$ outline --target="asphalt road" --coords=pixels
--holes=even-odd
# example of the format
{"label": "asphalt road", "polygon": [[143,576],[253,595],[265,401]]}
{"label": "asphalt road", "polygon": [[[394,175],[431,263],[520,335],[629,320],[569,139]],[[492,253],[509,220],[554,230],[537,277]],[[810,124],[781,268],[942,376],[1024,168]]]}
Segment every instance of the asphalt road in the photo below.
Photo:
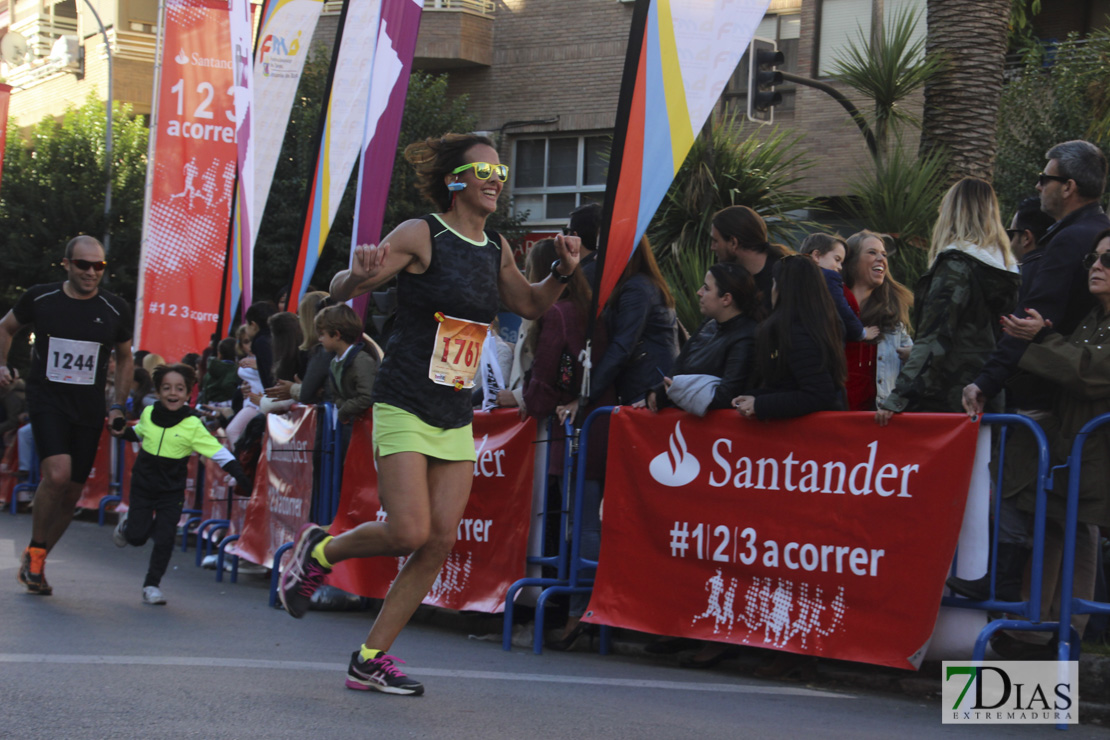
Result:
{"label": "asphalt road", "polygon": [[[1042,737],[1058,731],[1051,728],[942,726],[939,702],[754,679],[725,670],[691,672],[661,661],[622,655],[603,657],[588,653],[534,655],[524,647],[505,653],[498,642],[469,638],[464,632],[426,621],[409,626],[392,650],[408,662],[404,669],[427,685],[424,697],[397,697],[346,690],[343,682],[347,659],[364,637],[373,616],[367,612],[311,612],[300,622],[267,605],[268,578],[243,576],[237,584],[215,582],[213,572],[194,567],[193,553],[176,553],[162,585],[169,605],[156,607],[141,604],[141,587],[149,549],[114,547],[110,527],[75,521],[48,561],[46,572],[55,594],[49,597],[27,595],[16,581],[17,559],[29,536],[30,516],[0,518],[0,623],[0,737],[23,738],[490,738],[821,738]],[[1110,731],[1081,725],[1060,738],[1110,737]]]}

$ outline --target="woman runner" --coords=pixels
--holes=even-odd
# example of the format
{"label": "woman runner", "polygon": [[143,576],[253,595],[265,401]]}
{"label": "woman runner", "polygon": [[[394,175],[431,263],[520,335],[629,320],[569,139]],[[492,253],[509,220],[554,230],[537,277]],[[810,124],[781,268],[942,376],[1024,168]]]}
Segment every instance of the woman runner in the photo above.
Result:
{"label": "woman runner", "polygon": [[410,695],[423,694],[423,685],[400,672],[388,650],[431,588],[452,546],[469,496],[476,458],[472,432],[471,393],[487,327],[501,306],[528,319],[537,319],[559,298],[579,262],[579,238],[556,236],[556,260],[544,281],[530,285],[515,265],[509,245],[500,235],[485,229],[486,219],[494,212],[508,174],[490,140],[484,136],[450,134],[410,145],[404,155],[415,168],[418,188],[441,212],[400,224],[380,245],[357,245],[351,268],[335,275],[330,294],[339,301],[368,292],[397,275],[398,306],[395,324],[373,391],[373,446],[378,468],[380,500],[388,516],[385,522],[367,522],[334,538],[312,523],[299,531],[291,563],[282,579],[280,594],[286,610],[297,619],[305,613],[312,595],[335,564],[347,559],[380,556],[410,556],[392,585],[364,644],[352,653],[346,681],[347,688]]}

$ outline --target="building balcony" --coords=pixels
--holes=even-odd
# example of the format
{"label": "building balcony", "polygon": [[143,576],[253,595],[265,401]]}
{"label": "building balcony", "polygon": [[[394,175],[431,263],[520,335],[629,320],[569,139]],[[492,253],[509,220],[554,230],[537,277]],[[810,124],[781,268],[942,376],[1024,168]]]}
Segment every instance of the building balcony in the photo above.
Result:
{"label": "building balcony", "polygon": [[493,40],[494,0],[426,0],[415,52],[414,68],[426,70],[443,70],[470,67],[489,67],[493,62]]}

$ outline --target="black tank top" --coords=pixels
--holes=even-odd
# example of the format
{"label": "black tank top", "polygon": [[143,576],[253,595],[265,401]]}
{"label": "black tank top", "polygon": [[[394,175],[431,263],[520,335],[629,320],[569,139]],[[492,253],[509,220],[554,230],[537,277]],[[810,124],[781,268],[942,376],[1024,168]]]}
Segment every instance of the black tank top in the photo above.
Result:
{"label": "black tank top", "polygon": [[391,405],[413,414],[431,426],[447,429],[463,427],[473,420],[471,392],[433,382],[429,376],[429,367],[439,324],[437,313],[473,322],[490,323],[495,317],[499,307],[498,276],[501,264],[501,237],[495,231],[486,230],[484,243],[476,243],[455,232],[436,215],[424,216],[432,235],[431,259],[427,270],[419,275],[403,271],[398,276],[397,291],[398,305],[395,321],[373,389],[372,401]]}

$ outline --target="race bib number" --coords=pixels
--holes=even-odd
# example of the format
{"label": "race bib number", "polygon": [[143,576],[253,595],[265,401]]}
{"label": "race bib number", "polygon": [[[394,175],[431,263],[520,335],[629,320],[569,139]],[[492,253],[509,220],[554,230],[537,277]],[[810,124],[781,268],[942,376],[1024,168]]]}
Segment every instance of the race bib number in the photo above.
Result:
{"label": "race bib number", "polygon": [[95,381],[98,357],[101,346],[99,343],[50,337],[47,356],[46,376],[49,381],[79,385],[92,385]]}
{"label": "race bib number", "polygon": [[472,388],[481,361],[482,347],[489,325],[446,316],[442,316],[436,335],[429,370],[429,378],[437,384],[451,386],[459,390]]}

